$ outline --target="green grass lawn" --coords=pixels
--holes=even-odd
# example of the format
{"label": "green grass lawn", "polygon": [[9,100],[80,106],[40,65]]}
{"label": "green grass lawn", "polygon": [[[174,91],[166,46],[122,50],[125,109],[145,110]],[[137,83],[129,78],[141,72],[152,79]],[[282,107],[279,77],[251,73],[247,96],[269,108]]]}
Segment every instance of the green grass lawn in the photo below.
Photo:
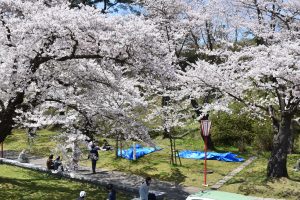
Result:
{"label": "green grass lawn", "polygon": [[[80,191],[82,190],[86,191],[87,195],[87,200],[92,199],[102,200],[106,200],[107,196],[107,192],[105,189],[98,187],[85,183],[80,183],[65,179],[61,179],[57,177],[51,176],[41,173],[34,171],[8,165],[0,164],[0,199],[29,200],[56,200],[54,199],[60,200],[64,199],[67,200],[76,199],[78,196]],[[121,200],[128,200],[132,198],[126,194],[122,193],[118,193],[117,198]]]}
{"label": "green grass lawn", "polygon": [[53,140],[54,136],[58,133],[46,130],[39,130],[37,135],[34,141],[33,145],[30,146],[28,142],[27,135],[24,130],[14,130],[13,134],[8,136],[5,141],[4,144],[4,150],[9,150],[21,152],[23,149],[27,149],[33,154],[39,156],[48,156],[51,151],[54,147],[55,148],[56,144]]}
{"label": "green grass lawn", "polygon": [[[199,160],[181,159],[183,166],[171,166],[169,161],[169,139],[155,138],[156,145],[164,149],[163,150],[147,155],[135,161],[131,161],[124,159],[115,159],[114,151],[110,151],[106,152],[100,151],[100,159],[97,166],[103,168],[110,170],[116,170],[140,175],[145,176],[149,175],[155,178],[162,180],[174,182],[180,185],[201,187],[203,180],[203,175],[201,172],[203,169],[203,161]],[[31,146],[30,153],[41,156],[46,156],[50,154],[51,150],[55,148],[56,144],[52,140],[57,133],[46,130],[40,130],[36,138],[33,145]],[[214,173],[208,175],[207,179],[209,184],[213,184],[235,168],[241,164],[239,163],[231,163],[215,161],[208,161],[208,169],[214,171]],[[25,148],[29,149],[26,133],[22,130],[17,130],[6,139],[4,146],[5,150],[13,150],[20,151]],[[203,150],[203,143],[199,136],[194,137],[176,141],[178,150],[190,149],[189,150]],[[83,155],[81,165],[90,166],[91,164],[87,159],[87,154]],[[233,148],[219,148],[220,150],[229,151],[237,151]],[[129,147],[133,143],[127,142],[125,146]],[[110,140],[108,141],[113,145],[114,141]],[[243,157],[248,157],[248,155],[243,155]]]}
{"label": "green grass lawn", "polygon": [[266,180],[266,165],[270,154],[264,154],[259,157],[256,161],[247,167],[241,172],[222,187],[221,190],[249,195],[264,197],[273,197],[285,199],[298,200],[300,199],[300,172],[293,171],[293,167],[298,159],[300,158],[300,155],[289,155],[288,162],[288,171],[290,178],[283,178],[279,180],[269,181]]}
{"label": "green grass lawn", "polygon": [[[201,160],[181,159],[182,166],[171,166],[169,156],[169,145],[168,140],[163,140],[160,138],[156,139],[156,145],[164,149],[153,153],[149,154],[135,161],[131,161],[124,159],[115,159],[114,152],[100,152],[100,159],[98,163],[98,167],[105,168],[111,170],[117,170],[140,175],[145,176],[149,175],[152,177],[167,181],[186,186],[192,186],[201,187],[203,182],[203,174],[199,172],[202,171],[204,167],[204,162]],[[209,184],[212,185],[228,173],[240,165],[242,163],[230,163],[226,162],[214,161],[208,160],[208,169],[214,171],[214,173],[208,175],[207,179]],[[177,145],[180,150],[186,149],[195,150],[199,150],[203,149],[203,145],[200,139],[195,140],[193,139],[188,139],[184,142],[179,140]],[[84,164],[90,166],[90,162],[85,160]],[[126,145],[129,146],[130,144]]]}
{"label": "green grass lawn", "polygon": [[[104,152],[100,150],[100,158],[97,167],[104,168],[110,170],[115,170],[145,176],[149,175],[158,179],[177,183],[181,185],[188,186],[202,187],[203,179],[203,174],[199,171],[203,171],[203,161],[198,160],[182,159],[182,166],[171,166],[169,163],[169,141],[160,137],[155,138],[156,145],[164,149],[163,150],[147,155],[135,161],[131,161],[123,159],[115,159],[114,151]],[[298,153],[289,157],[289,169],[290,179],[285,179],[275,182],[267,182],[265,178],[266,176],[266,167],[269,154],[258,155],[260,158],[253,164],[249,166],[219,190],[259,196],[290,199],[295,199],[297,195],[299,196],[299,191],[300,172],[296,172],[292,171],[292,167],[300,157]],[[55,142],[50,141],[57,133],[45,130],[39,131],[34,144],[30,149],[33,154],[44,156],[48,155],[55,146]],[[215,172],[207,176],[208,184],[211,185],[215,183],[241,164],[242,163],[232,163],[208,160],[208,169]],[[26,134],[22,131],[16,130],[13,135],[9,136],[5,142],[5,149],[21,151],[24,148],[28,148]],[[190,150],[203,150],[203,143],[199,135],[194,134],[194,137],[186,138],[183,140],[177,140],[176,145],[179,150],[189,149]],[[229,151],[237,153],[246,159],[253,154],[257,155],[250,147],[248,153],[241,154],[237,152],[237,149],[232,147],[216,147],[220,151]],[[81,165],[88,166],[92,165],[87,158],[87,153],[82,158]],[[127,141],[126,148],[133,144]],[[113,140],[108,141],[114,146]]]}

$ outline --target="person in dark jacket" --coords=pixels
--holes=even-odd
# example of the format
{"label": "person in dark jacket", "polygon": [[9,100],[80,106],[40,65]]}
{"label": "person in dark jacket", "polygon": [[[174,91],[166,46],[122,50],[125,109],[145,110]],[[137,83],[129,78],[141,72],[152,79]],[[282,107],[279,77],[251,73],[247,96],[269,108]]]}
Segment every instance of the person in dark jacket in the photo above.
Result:
{"label": "person in dark jacket", "polygon": [[54,164],[54,170],[57,170],[64,171],[61,160],[60,161],[60,156],[59,156],[55,159]]}
{"label": "person in dark jacket", "polygon": [[50,154],[48,160],[47,158],[46,166],[47,164],[47,169],[50,170],[54,169],[53,154]]}
{"label": "person in dark jacket", "polygon": [[97,147],[93,144],[92,143],[90,152],[89,157],[90,160],[91,158],[92,166],[92,171],[94,175],[96,172],[96,165],[98,158],[99,160],[99,155],[98,153],[99,147]]}
{"label": "person in dark jacket", "polygon": [[114,189],[112,184],[108,184],[107,186],[107,190],[109,191],[108,195],[108,199],[106,200],[116,200],[116,191]]}

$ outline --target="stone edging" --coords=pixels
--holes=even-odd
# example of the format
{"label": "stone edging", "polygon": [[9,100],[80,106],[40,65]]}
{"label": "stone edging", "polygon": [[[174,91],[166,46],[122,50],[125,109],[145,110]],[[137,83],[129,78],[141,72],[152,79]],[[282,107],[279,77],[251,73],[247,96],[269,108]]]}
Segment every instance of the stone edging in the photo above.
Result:
{"label": "stone edging", "polygon": [[[62,177],[73,180],[83,182],[89,183],[100,186],[104,187],[111,183],[109,180],[104,180],[100,178],[100,179],[96,177],[91,177],[77,173],[71,172],[61,172],[55,173],[51,171],[44,167],[40,166],[30,163],[22,163],[16,160],[7,159],[3,158],[0,158],[0,164],[7,164],[37,171],[45,173],[52,174],[53,176]],[[131,194],[133,196],[137,196],[139,192],[139,191],[138,187],[134,187],[130,185],[120,183],[118,184],[114,182],[114,185],[115,189]],[[149,191],[157,195],[157,199],[163,199],[165,196],[165,192],[162,192],[154,190]]]}
{"label": "stone edging", "polygon": [[250,165],[256,158],[257,160],[257,157],[255,156],[253,156],[251,157],[241,165],[237,168],[232,171],[228,174],[222,179],[220,180],[215,184],[211,187],[211,189],[216,190],[217,190],[221,187],[228,181],[232,178],[238,173],[243,170],[246,166]]}
{"label": "stone edging", "polygon": [[[100,186],[107,186],[109,183],[109,181],[105,180],[89,178],[83,175],[78,174],[74,173],[65,172],[53,173],[44,167],[39,166],[29,163],[20,163],[19,161],[2,158],[0,158],[0,164],[6,164],[20,167],[37,171],[51,174],[54,176],[63,177],[69,179],[78,181],[82,182],[86,182],[94,184]],[[115,188],[124,192],[131,193],[132,195],[137,194],[138,194],[138,190],[137,188],[133,188],[127,187],[124,185],[120,185],[122,184],[117,185],[113,184]]]}

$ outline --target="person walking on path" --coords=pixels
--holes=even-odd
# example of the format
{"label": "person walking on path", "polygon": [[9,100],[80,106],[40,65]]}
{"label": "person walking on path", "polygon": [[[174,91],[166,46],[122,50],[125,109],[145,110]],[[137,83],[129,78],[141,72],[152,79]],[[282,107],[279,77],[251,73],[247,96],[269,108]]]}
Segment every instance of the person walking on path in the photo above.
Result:
{"label": "person walking on path", "polygon": [[139,189],[140,200],[150,200],[149,196],[152,198],[150,199],[154,199],[151,197],[153,195],[149,195],[149,188],[151,183],[151,177],[147,177],[145,180],[145,182],[143,182]]}
{"label": "person walking on path", "polygon": [[86,196],[86,192],[85,191],[81,191],[78,198],[76,199],[79,200],[84,200]]}
{"label": "person walking on path", "polygon": [[98,152],[99,148],[97,147],[93,144],[92,143],[90,152],[89,157],[90,160],[91,158],[92,166],[92,173],[95,174],[96,172],[96,165],[98,158],[99,160],[99,156]]}
{"label": "person walking on path", "polygon": [[108,199],[106,200],[116,200],[116,191],[114,189],[112,184],[108,184],[107,186],[107,190],[109,191],[108,195]]}

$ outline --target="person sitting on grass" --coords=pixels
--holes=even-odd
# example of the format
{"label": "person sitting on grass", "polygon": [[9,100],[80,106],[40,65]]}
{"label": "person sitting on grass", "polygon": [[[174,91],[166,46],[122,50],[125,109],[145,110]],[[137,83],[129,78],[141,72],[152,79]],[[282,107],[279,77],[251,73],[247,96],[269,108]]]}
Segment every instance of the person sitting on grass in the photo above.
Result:
{"label": "person sitting on grass", "polygon": [[81,191],[78,198],[76,199],[79,200],[84,200],[86,196],[86,192],[85,191]]}
{"label": "person sitting on grass", "polygon": [[300,159],[299,159],[294,167],[294,171],[300,171]]}
{"label": "person sitting on grass", "polygon": [[54,164],[54,170],[63,171],[64,171],[61,160],[60,161],[60,156],[59,156],[55,159]]}
{"label": "person sitting on grass", "polygon": [[112,150],[112,146],[110,145],[106,139],[103,140],[103,146],[102,144],[101,150],[105,151]]}
{"label": "person sitting on grass", "polygon": [[48,159],[47,160],[46,164],[47,166],[48,171],[49,170],[53,170],[54,169],[53,154],[50,154]]}

